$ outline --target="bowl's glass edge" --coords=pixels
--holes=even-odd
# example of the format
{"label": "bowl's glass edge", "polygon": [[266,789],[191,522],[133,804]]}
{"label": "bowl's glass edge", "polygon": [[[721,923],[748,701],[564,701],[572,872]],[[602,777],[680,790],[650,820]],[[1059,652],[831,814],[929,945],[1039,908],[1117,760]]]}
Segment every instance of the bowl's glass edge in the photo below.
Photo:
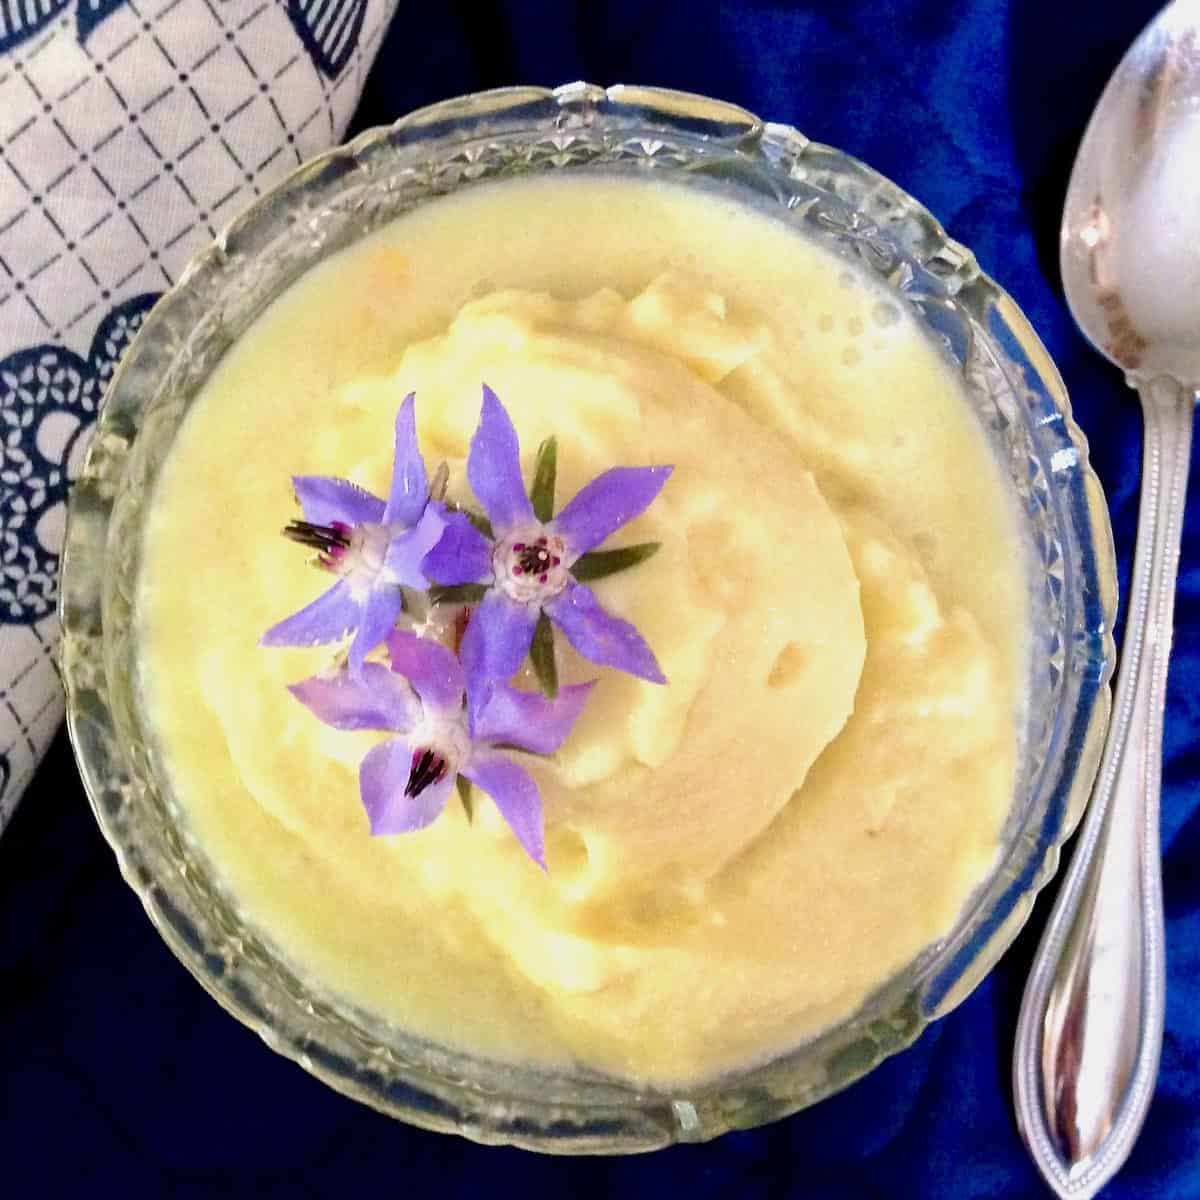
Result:
{"label": "bowl's glass edge", "polygon": [[[444,102],[411,114],[389,128],[373,130],[305,165],[225,228],[212,247],[198,255],[152,314],[113,378],[67,517],[59,606],[63,632],[59,655],[68,701],[68,723],[90,802],[126,879],[177,956],[219,1001],[275,1048],[339,1089],[373,1106],[429,1128],[453,1130],[484,1142],[508,1142],[556,1152],[629,1151],[706,1137],[783,1115],[841,1087],[916,1038],[928,1021],[963,999],[1009,944],[1057,863],[1059,849],[1078,819],[1095,772],[1108,714],[1116,574],[1106,508],[1060,380],[1036,336],[1013,303],[917,202],[866,166],[779,124],[767,126],[739,108],[682,93],[573,84],[560,89],[513,88]],[[199,298],[216,289],[225,264],[288,232],[354,181],[377,177],[396,147],[461,136],[491,122],[497,130],[546,121],[565,133],[609,120],[703,137],[723,154],[770,161],[772,169],[793,178],[821,179],[859,214],[909,224],[906,244],[916,259],[981,320],[995,315],[1010,338],[1008,369],[1027,370],[1061,420],[1056,436],[1078,526],[1086,531],[1084,572],[1094,592],[1085,640],[1067,660],[1088,696],[1075,706],[1075,726],[1065,732],[1076,765],[1055,782],[1060,810],[1002,921],[955,972],[955,979],[931,1002],[927,977],[899,1017],[851,1046],[818,1077],[788,1084],[777,1062],[742,1079],[736,1097],[718,1085],[677,1100],[658,1095],[550,1104],[512,1103],[410,1064],[386,1064],[402,1076],[402,1088],[317,1045],[311,1034],[277,1029],[277,1016],[231,985],[225,969],[214,970],[171,898],[120,826],[119,815],[142,786],[109,704],[104,636],[115,603],[102,586],[109,557],[125,552],[113,512],[146,396],[162,390],[162,378],[194,332],[184,320]],[[865,227],[852,232],[870,254],[871,232]]]}

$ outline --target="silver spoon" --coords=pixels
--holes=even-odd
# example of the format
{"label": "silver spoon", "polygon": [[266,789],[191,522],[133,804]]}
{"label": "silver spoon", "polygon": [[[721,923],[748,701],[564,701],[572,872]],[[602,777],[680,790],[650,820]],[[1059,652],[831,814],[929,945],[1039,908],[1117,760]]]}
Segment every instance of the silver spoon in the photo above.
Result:
{"label": "silver spoon", "polygon": [[1039,1168],[1058,1196],[1082,1200],[1094,1196],[1126,1160],[1140,1130],[1153,1094],[1163,1035],[1165,975],[1159,820],[1163,712],[1194,406],[1200,381],[1200,0],[1175,0],[1143,31],[1110,80],[1087,128],[1070,180],[1061,233],[1061,268],[1070,310],[1087,338],[1122,370],[1141,398],[1145,429],[1141,504],[1123,653],[1111,727],[1090,809],[1027,983],[1018,1025],[1014,1061],[1015,1105],[1021,1131]]}

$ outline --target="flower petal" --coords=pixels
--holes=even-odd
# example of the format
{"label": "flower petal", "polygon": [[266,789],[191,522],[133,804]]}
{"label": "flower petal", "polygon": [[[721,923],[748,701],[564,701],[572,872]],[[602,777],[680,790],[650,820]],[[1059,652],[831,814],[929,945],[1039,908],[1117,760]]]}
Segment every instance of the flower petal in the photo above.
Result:
{"label": "flower petal", "polygon": [[407,526],[415,525],[424,510],[428,497],[428,483],[425,465],[418,446],[415,424],[415,393],[409,393],[398,411],[395,424],[395,447],[393,472],[389,497],[383,517],[384,523],[397,523]]}
{"label": "flower petal", "polygon": [[519,690],[503,684],[495,684],[484,691],[482,702],[476,709],[472,695],[473,709],[471,719],[474,740],[478,743],[495,743],[508,744],[537,754],[550,754],[556,751],[568,735],[583,708],[594,685],[590,682],[562,688],[553,701],[539,693]]}
{"label": "flower petal", "polygon": [[493,391],[485,383],[480,421],[470,445],[467,467],[468,482],[498,535],[502,536],[515,527],[534,522],[533,510],[522,480],[517,433],[505,409]]}
{"label": "flower petal", "polygon": [[292,481],[295,494],[301,505],[305,520],[315,525],[326,526],[338,521],[352,527],[367,523],[381,523],[385,509],[384,502],[370,493],[347,480],[323,476],[294,476]]}
{"label": "flower petal", "polygon": [[411,768],[414,749],[405,739],[397,738],[382,743],[370,750],[361,763],[359,775],[361,799],[368,816],[372,835],[377,836],[415,831],[431,824],[442,812],[454,783],[454,775],[449,772],[437,782],[425,788],[416,797],[404,795]]}
{"label": "flower petal", "polygon": [[548,528],[562,537],[571,555],[576,558],[599,545],[611,534],[644,511],[660,492],[673,470],[669,465],[640,468],[618,467],[606,471],[586,485],[560,512]]}
{"label": "flower petal", "polygon": [[575,582],[545,606],[545,611],[558,626],[578,653],[593,662],[613,667],[654,683],[667,683],[652,651],[632,624],[605,611],[590,588]]}
{"label": "flower petal", "polygon": [[453,653],[438,642],[407,631],[396,630],[386,639],[392,670],[408,679],[425,706],[434,709],[461,709],[465,682],[462,666]]}
{"label": "flower petal", "polygon": [[348,663],[350,671],[356,675],[360,674],[367,655],[385,640],[389,632],[393,628],[403,609],[402,597],[398,587],[382,583],[373,587],[368,594],[362,609],[359,627],[348,651]]}
{"label": "flower petal", "polygon": [[422,566],[427,555],[441,539],[445,524],[443,512],[438,505],[427,504],[414,525],[394,535],[389,544],[384,563],[383,576],[391,582],[419,590],[425,590],[429,583]]}
{"label": "flower petal", "polygon": [[432,582],[446,586],[490,581],[493,577],[492,564],[492,545],[463,513],[447,511],[444,515],[444,529],[440,539],[425,558],[421,568]]}
{"label": "flower petal", "polygon": [[411,729],[421,717],[421,704],[415,692],[406,680],[377,663],[366,663],[357,677],[345,669],[332,676],[317,675],[289,686],[288,690],[324,723],[340,730],[387,730],[404,733]]}
{"label": "flower petal", "polygon": [[491,797],[503,817],[528,855],[537,865],[546,870],[544,855],[544,823],[541,799],[535,783],[525,770],[502,754],[484,751],[473,755],[462,773],[474,784]]}
{"label": "flower petal", "polygon": [[506,682],[520,666],[529,650],[540,610],[512,600],[492,589],[472,612],[461,645],[460,654],[468,685],[468,692],[482,691],[494,682]]}
{"label": "flower petal", "polygon": [[328,643],[340,640],[357,627],[361,618],[361,605],[354,597],[347,581],[342,579],[311,603],[266,631],[259,640],[259,644],[265,646],[308,646]]}

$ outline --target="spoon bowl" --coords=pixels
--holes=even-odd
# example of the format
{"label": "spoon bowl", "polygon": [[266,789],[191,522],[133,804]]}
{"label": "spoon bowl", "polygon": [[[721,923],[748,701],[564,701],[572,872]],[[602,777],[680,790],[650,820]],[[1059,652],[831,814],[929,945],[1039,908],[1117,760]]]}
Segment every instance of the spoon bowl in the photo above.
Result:
{"label": "spoon bowl", "polygon": [[1077,154],[1064,207],[1060,251],[1061,271],[1070,311],[1082,331],[1105,356],[1137,379],[1166,373],[1183,381],[1200,382],[1200,170],[1200,1],[1175,0],[1138,37],[1112,76],[1095,110]]}

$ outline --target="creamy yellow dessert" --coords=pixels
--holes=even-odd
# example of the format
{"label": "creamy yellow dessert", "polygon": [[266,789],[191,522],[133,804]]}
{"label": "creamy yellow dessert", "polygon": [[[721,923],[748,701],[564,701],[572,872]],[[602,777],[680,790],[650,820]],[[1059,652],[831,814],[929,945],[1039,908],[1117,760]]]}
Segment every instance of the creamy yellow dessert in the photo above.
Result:
{"label": "creamy yellow dessert", "polygon": [[[248,920],[318,987],[440,1044],[502,1060],[593,1069],[654,1086],[689,1083],[770,1058],[851,1014],[871,992],[948,930],[994,860],[1013,793],[1027,624],[1024,550],[1012,501],[953,371],[901,304],[848,264],[777,221],[709,194],[618,177],[507,182],[460,193],[407,216],[314,269],[271,306],[219,365],[178,435],[153,501],[137,604],[143,694],[184,825]],[[662,543],[653,559],[592,585],[608,611],[635,621],[669,681],[663,686],[593,665],[559,644],[564,682],[598,681],[575,730],[553,758],[527,760],[544,800],[546,873],[529,860],[490,802],[478,800],[473,824],[454,803],[426,830],[372,838],[358,792],[358,761],[386,734],[331,730],[288,694],[285,686],[328,668],[338,647],[261,648],[262,631],[313,599],[326,583],[278,532],[296,513],[292,475],[338,475],[386,495],[397,406],[413,391],[425,461],[450,466],[450,500],[472,503],[463,467],[486,381],[501,396],[521,438],[526,479],[540,439],[558,437],[558,492],[564,499],[610,465],[673,465],[660,497],[614,540]],[[420,632],[441,633],[436,611]]]}

